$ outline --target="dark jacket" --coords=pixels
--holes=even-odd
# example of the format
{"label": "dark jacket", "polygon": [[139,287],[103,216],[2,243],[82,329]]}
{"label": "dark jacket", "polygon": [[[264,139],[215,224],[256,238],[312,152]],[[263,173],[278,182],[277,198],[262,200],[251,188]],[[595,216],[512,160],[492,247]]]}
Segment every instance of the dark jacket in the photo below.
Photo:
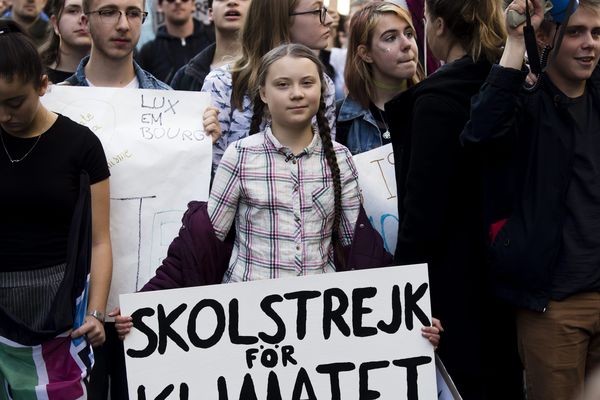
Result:
{"label": "dark jacket", "polygon": [[197,91],[201,91],[205,79],[211,70],[210,68],[216,49],[216,42],[207,47],[194,57],[185,65],[178,70],[170,83],[171,87],[175,90]]}
{"label": "dark jacket", "polygon": [[137,55],[136,59],[140,66],[164,82],[170,82],[176,71],[187,63],[195,56],[208,46],[215,41],[213,29],[194,19],[194,30],[192,35],[184,39],[172,36],[167,31],[165,26],[160,27],[157,32],[155,39],[145,44]]}
{"label": "dark jacket", "polygon": [[[498,348],[510,339],[504,338],[500,344],[493,340],[491,334],[485,337],[478,330],[486,331],[486,317],[491,314],[500,320],[489,305],[486,271],[485,242],[483,223],[480,174],[476,159],[460,145],[460,135],[469,117],[471,96],[477,94],[492,66],[486,62],[475,63],[467,56],[439,69],[423,81],[386,104],[386,109],[394,152],[398,198],[399,227],[395,261],[398,265],[420,263],[428,263],[432,313],[443,322],[445,329],[443,344],[438,351],[464,399],[486,399],[489,389],[485,372],[490,359],[497,362],[496,358],[484,354],[491,340]],[[502,398],[519,399],[507,395]],[[498,380],[502,381],[504,377],[498,374]]]}
{"label": "dark jacket", "polygon": [[[487,163],[485,171],[487,183],[485,205],[487,223],[508,219],[490,245],[491,266],[495,292],[502,298],[520,307],[541,311],[545,310],[549,301],[552,281],[552,274],[562,242],[562,229],[565,212],[565,200],[570,178],[574,149],[575,123],[563,105],[567,102],[566,96],[558,94],[547,77],[543,76],[537,90],[529,93],[522,89],[527,73],[495,65],[489,75],[478,96],[474,98],[471,119],[461,136],[466,145],[476,145],[486,156]],[[586,84],[595,104],[600,104],[600,71],[596,69]]]}
{"label": "dark jacket", "polygon": [[[467,56],[441,68],[428,78],[386,104],[386,113],[388,117],[396,163],[396,177],[399,197],[398,203],[400,223],[395,258],[396,264],[410,264],[424,262],[429,263],[433,313],[443,318],[438,308],[445,308],[455,301],[467,304],[479,297],[477,288],[482,286],[485,248],[484,244],[480,178],[475,160],[460,144],[459,136],[469,117],[471,97],[479,91],[491,66],[486,62],[474,63]],[[456,294],[456,288],[472,286],[470,290]]]}
{"label": "dark jacket", "polygon": [[[197,286],[221,283],[228,266],[233,246],[234,236],[231,232],[223,243],[216,237],[208,215],[206,202],[193,201],[188,204],[188,209],[182,219],[182,225],[178,235],[169,246],[168,253],[162,264],[157,270],[155,275],[140,291],[147,291]],[[362,207],[355,228],[353,244],[343,249],[345,263],[336,257],[336,269],[340,271],[378,267],[390,265],[392,258],[384,249],[382,239],[371,225]]]}

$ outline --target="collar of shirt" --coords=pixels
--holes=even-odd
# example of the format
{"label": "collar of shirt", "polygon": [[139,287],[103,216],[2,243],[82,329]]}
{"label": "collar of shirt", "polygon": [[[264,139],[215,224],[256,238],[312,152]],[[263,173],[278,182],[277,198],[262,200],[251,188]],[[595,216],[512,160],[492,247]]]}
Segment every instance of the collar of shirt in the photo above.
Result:
{"label": "collar of shirt", "polygon": [[305,155],[309,156],[316,152],[320,151],[322,146],[322,142],[319,134],[315,134],[313,129],[313,138],[310,144],[306,147],[298,155],[294,155],[289,148],[282,144],[273,134],[270,126],[265,127],[265,140],[267,144],[286,156],[286,158],[299,158]]}

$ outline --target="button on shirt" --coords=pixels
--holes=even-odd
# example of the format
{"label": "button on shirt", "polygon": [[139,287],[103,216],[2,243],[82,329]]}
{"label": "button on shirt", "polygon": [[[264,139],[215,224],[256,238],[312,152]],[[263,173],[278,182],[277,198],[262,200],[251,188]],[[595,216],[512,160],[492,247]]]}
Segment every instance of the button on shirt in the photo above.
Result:
{"label": "button on shirt", "polygon": [[[276,139],[268,126],[265,131],[238,141],[227,148],[216,173],[208,204],[208,212],[216,234],[223,241],[235,220],[236,239],[228,270],[222,282],[241,281],[314,274],[334,271],[332,237],[334,213],[334,195],[333,182],[319,135],[315,134],[311,143],[300,154],[294,155]],[[342,214],[340,220],[339,236],[342,245],[350,245],[361,202],[357,172],[350,153],[344,146],[333,142],[340,170],[342,190]]]}

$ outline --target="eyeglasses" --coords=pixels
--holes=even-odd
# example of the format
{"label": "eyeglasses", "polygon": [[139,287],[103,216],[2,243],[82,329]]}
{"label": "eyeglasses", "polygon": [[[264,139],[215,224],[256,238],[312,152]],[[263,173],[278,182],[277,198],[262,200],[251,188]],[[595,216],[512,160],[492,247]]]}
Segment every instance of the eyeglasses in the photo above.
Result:
{"label": "eyeglasses", "polygon": [[297,12],[290,13],[289,16],[294,16],[308,14],[318,14],[319,16],[320,23],[325,26],[325,23],[327,15],[327,8],[323,6],[318,9],[309,11]]}
{"label": "eyeglasses", "polygon": [[116,24],[124,13],[129,23],[134,24],[143,24],[145,20],[149,13],[136,8],[130,9],[124,11],[114,8],[107,8],[84,13],[87,15],[93,14],[97,14],[102,22],[106,24]]}

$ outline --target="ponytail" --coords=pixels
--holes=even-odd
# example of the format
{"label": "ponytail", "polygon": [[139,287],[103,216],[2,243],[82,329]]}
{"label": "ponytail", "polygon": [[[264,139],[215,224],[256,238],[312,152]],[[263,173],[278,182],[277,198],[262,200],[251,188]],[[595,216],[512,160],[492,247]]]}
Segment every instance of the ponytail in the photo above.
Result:
{"label": "ponytail", "polygon": [[491,63],[498,61],[502,54],[502,49],[506,36],[506,29],[504,24],[503,5],[503,0],[426,0],[428,12],[433,18],[439,17],[443,19],[451,34],[459,41],[473,61],[484,59]]}

